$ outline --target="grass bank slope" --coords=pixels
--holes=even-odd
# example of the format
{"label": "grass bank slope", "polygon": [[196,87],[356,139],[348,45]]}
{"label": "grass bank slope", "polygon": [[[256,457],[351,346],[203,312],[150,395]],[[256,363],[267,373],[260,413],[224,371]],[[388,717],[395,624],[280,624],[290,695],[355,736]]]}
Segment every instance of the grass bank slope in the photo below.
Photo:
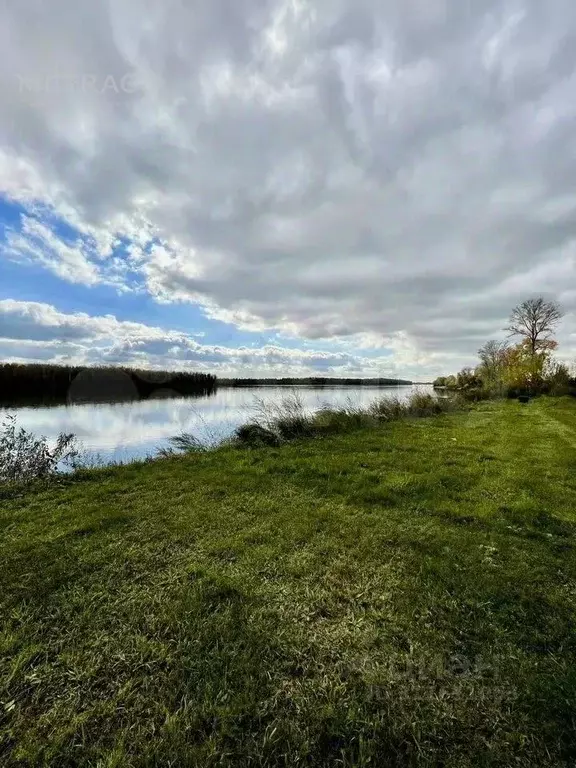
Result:
{"label": "grass bank slope", "polygon": [[576,402],[540,399],[524,407],[514,402],[480,404],[469,413],[387,424],[381,428],[261,450],[222,449],[213,452],[88,473],[82,480],[0,501],[0,763],[4,766],[319,766],[564,766],[576,761],[576,555]]}

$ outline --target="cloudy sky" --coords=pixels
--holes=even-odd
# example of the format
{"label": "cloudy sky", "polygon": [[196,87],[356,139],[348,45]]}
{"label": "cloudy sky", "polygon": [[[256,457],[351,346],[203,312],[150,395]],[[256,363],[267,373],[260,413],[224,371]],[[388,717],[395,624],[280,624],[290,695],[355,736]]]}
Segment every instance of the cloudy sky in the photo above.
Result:
{"label": "cloudy sky", "polygon": [[500,337],[510,310],[521,299],[540,294],[560,300],[567,314],[559,335],[563,358],[576,359],[576,5],[573,0],[216,0],[2,0],[0,16],[0,359],[132,364],[245,375],[399,376],[424,380],[475,362],[477,347],[487,339]]}

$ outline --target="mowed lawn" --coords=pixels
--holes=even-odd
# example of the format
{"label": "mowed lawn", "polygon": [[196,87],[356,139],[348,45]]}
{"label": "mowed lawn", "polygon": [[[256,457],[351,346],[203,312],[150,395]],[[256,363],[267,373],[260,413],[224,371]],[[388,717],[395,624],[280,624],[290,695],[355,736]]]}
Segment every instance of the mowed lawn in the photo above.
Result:
{"label": "mowed lawn", "polygon": [[0,765],[68,767],[195,766],[576,766],[576,400],[542,398],[524,406],[514,402],[480,404],[467,413],[406,421],[336,437],[259,450],[225,448],[218,451],[93,472],[47,489],[0,497]]}

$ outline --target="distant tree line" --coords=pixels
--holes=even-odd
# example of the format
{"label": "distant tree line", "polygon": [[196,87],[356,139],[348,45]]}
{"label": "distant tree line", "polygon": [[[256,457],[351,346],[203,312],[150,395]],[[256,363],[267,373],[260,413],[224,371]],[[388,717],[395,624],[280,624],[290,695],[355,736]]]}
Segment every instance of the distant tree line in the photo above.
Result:
{"label": "distant tree line", "polygon": [[6,363],[0,365],[0,401],[6,403],[30,400],[107,401],[136,399],[167,395],[204,395],[213,393],[217,385],[216,375],[202,373],[152,371],[122,367],[86,367],[45,364],[20,364]]}
{"label": "distant tree line", "polygon": [[218,387],[293,386],[300,385],[314,387],[345,386],[394,386],[411,385],[412,381],[389,378],[330,378],[326,377],[242,378],[219,379],[214,375],[205,373],[156,371],[124,367],[100,366],[91,368],[53,364],[27,364],[5,363],[0,365],[0,402],[4,404],[23,401],[55,401],[88,402],[144,399],[153,396],[199,396],[212,394]]}
{"label": "distant tree line", "polygon": [[336,386],[388,386],[411,385],[411,381],[387,378],[373,378],[369,379],[353,378],[339,378],[317,377],[294,378],[290,377],[286,378],[238,378],[218,379],[218,385],[226,387],[248,387],[274,385],[275,386],[292,386],[299,385],[317,387]]}
{"label": "distant tree line", "polygon": [[508,326],[504,330],[511,336],[519,339],[515,345],[506,340],[489,340],[478,351],[480,362],[475,368],[465,367],[458,374],[438,377],[434,382],[434,387],[459,392],[469,399],[485,399],[496,396],[516,397],[526,395],[548,394],[555,395],[576,394],[576,379],[566,364],[555,360],[553,354],[558,347],[554,332],[563,315],[560,306],[555,302],[538,297],[526,300],[513,309]]}

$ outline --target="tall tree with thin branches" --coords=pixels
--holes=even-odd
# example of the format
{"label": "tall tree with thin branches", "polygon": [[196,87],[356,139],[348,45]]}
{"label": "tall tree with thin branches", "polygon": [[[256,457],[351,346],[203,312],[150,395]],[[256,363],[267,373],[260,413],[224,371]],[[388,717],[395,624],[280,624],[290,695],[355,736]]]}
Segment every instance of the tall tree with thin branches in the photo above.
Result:
{"label": "tall tree with thin branches", "polygon": [[479,368],[479,372],[489,386],[493,388],[502,386],[503,378],[503,374],[506,362],[509,345],[507,341],[489,340],[477,351],[481,361]]}
{"label": "tall tree with thin branches", "polygon": [[504,330],[508,331],[511,336],[521,336],[527,345],[533,357],[538,351],[549,348],[555,328],[564,315],[560,306],[556,301],[547,301],[541,297],[526,300],[514,308],[510,317],[509,324]]}
{"label": "tall tree with thin branches", "polygon": [[508,341],[489,340],[478,350],[478,354],[483,365],[488,369],[493,369],[502,365],[504,361],[505,353],[508,348]]}

